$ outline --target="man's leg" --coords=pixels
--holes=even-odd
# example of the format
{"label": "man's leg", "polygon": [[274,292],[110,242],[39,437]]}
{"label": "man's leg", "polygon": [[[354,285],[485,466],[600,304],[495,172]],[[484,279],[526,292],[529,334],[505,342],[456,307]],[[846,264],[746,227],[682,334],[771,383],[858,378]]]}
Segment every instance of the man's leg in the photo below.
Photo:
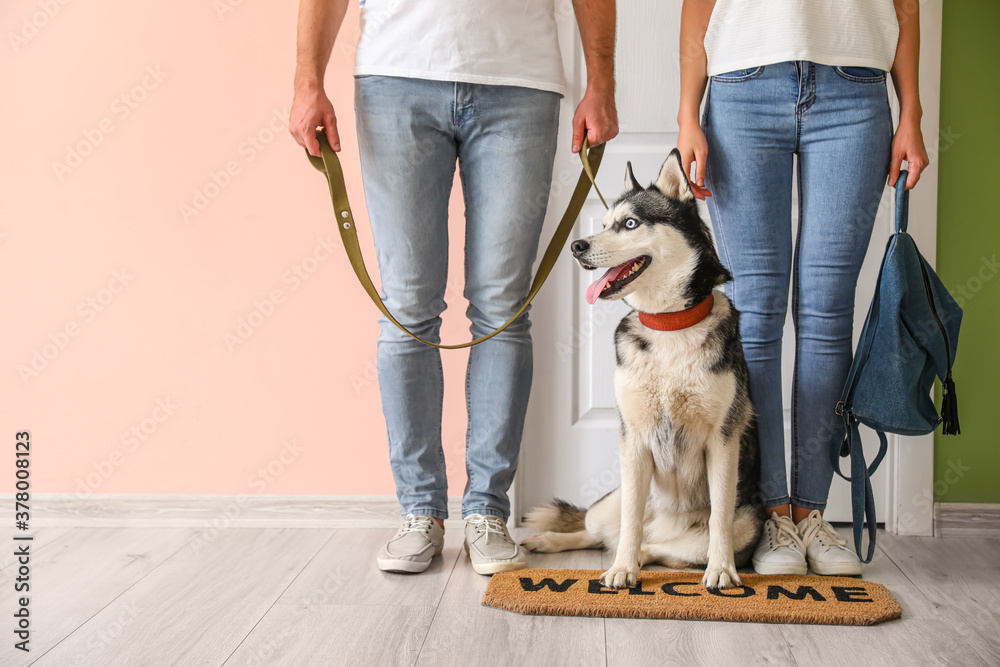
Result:
{"label": "man's leg", "polygon": [[[458,150],[450,126],[453,83],[370,75],[356,80],[356,114],[365,193],[377,254],[383,301],[393,315],[416,335],[438,343],[447,274],[448,244],[447,212]],[[392,470],[403,515],[410,514],[447,518],[447,477],[441,438],[443,375],[439,350],[413,340],[383,316],[377,346],[377,369]]]}
{"label": "man's leg", "polygon": [[[559,96],[554,93],[518,87],[459,84],[456,88],[456,118],[460,150],[460,169],[466,206],[466,294],[472,334],[478,338],[496,329],[517,312],[528,294],[549,192],[558,132]],[[468,477],[463,503],[463,517],[473,514],[494,515],[506,521],[511,510],[507,493],[515,473],[530,390],[533,359],[527,311],[504,332],[470,349],[466,386],[468,413],[466,464]]]}

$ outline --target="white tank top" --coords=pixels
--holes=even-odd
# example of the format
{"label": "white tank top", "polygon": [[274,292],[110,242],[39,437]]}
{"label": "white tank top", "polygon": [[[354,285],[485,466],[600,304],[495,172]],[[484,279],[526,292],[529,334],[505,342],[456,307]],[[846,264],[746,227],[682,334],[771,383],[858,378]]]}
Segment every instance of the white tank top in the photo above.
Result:
{"label": "white tank top", "polygon": [[557,35],[553,0],[361,0],[361,31],[356,54],[355,75],[382,75],[500,85],[515,85],[565,94],[564,75]]}
{"label": "white tank top", "polygon": [[898,24],[892,0],[716,0],[704,42],[707,56],[709,76],[786,61],[801,60],[834,66],[871,67],[889,71],[894,60],[898,33]]}

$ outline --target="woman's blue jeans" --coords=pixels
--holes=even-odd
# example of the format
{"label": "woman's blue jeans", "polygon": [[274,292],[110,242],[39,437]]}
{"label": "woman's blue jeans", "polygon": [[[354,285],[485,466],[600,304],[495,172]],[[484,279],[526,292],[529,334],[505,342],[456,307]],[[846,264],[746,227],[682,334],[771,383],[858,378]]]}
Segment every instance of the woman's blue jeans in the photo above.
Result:
{"label": "woman's blue jeans", "polygon": [[[517,312],[527,295],[549,193],[557,140],[560,94],[533,89],[382,76],[365,76],[356,78],[355,107],[365,193],[377,255],[383,301],[396,318],[416,335],[437,343],[448,287],[448,207],[457,161],[464,195],[466,220],[464,296],[474,338],[491,333]],[[447,481],[442,439],[443,376],[440,350],[411,339],[383,315],[377,346],[376,364],[391,465],[402,513],[447,518]],[[532,377],[533,358],[527,311],[504,332],[470,349],[466,380],[468,420],[463,517],[475,513],[509,517],[510,505],[507,493],[515,474]]]}
{"label": "woman's blue jeans", "polygon": [[[840,447],[844,426],[834,412],[851,363],[855,289],[890,166],[892,124],[884,71],[866,68],[829,66],[796,60],[712,76],[702,122],[708,145],[706,184],[713,194],[708,205],[722,261],[735,277],[724,289],[741,314],[740,328],[750,376],[750,395],[757,412],[761,451],[761,494],[765,507],[791,503],[807,509],[825,509],[832,477],[831,448]],[[786,477],[781,372],[782,334],[791,282],[795,356],[791,393],[791,487]],[[793,155],[797,156],[798,230],[793,249],[792,224]]]}

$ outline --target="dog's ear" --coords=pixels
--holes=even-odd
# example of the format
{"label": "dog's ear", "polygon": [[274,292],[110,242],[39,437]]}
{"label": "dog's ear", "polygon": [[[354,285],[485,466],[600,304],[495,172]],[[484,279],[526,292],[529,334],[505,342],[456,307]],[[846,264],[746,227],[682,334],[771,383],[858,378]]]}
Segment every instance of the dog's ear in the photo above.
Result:
{"label": "dog's ear", "polygon": [[685,201],[693,199],[694,195],[682,165],[679,151],[675,148],[670,153],[661,168],[658,178],[654,184],[665,196]]}
{"label": "dog's ear", "polygon": [[717,279],[717,286],[733,280],[732,274],[726,269],[723,266]]}
{"label": "dog's ear", "polygon": [[641,189],[643,189],[634,176],[631,164],[631,161],[627,162],[625,180],[625,187],[626,191],[630,192]]}

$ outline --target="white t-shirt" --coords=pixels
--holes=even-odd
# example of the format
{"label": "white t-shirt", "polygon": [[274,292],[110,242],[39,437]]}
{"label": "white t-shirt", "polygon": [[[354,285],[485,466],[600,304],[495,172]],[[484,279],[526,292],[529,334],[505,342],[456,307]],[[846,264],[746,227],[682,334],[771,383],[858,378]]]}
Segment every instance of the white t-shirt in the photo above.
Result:
{"label": "white t-shirt", "polygon": [[835,66],[871,67],[889,71],[894,60],[899,28],[892,0],[716,0],[704,42],[708,63],[708,76],[780,62],[800,60]]}
{"label": "white t-shirt", "polygon": [[553,0],[361,0],[361,31],[356,54],[354,75],[383,75],[485,84],[522,86],[565,94],[564,73],[557,35]]}

